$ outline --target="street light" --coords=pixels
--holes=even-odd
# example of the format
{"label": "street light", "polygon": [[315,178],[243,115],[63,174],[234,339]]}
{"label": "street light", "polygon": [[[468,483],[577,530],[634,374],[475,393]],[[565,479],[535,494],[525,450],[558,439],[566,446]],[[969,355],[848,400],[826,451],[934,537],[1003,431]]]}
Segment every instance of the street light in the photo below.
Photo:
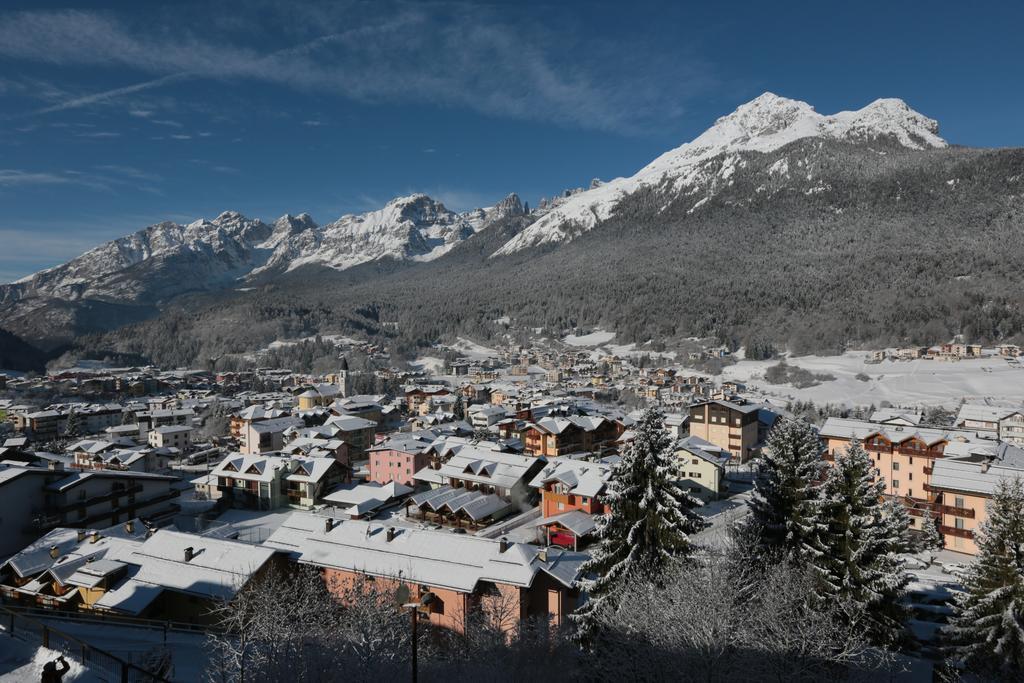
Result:
{"label": "street light", "polygon": [[410,609],[412,624],[412,682],[417,683],[418,667],[417,654],[418,646],[417,625],[419,611],[427,611],[429,604],[434,600],[434,595],[431,591],[426,591],[421,594],[418,602],[406,602],[410,596],[410,592],[407,586],[402,584],[396,592],[396,596],[397,600],[403,609]]}

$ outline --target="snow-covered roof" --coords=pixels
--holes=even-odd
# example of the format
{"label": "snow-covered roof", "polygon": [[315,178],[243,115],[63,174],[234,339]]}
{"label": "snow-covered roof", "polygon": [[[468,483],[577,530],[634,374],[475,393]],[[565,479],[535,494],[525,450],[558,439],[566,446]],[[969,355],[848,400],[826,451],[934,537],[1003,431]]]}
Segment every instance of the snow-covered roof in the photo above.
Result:
{"label": "snow-covered roof", "polygon": [[571,510],[547,517],[543,518],[534,524],[537,526],[546,526],[557,524],[567,529],[577,536],[584,536],[594,531],[597,525],[593,515],[587,513],[580,510]]}
{"label": "snow-covered roof", "polygon": [[912,426],[879,424],[861,420],[829,417],[819,431],[822,437],[863,440],[878,433],[891,442],[898,444],[914,437],[930,446],[943,441],[951,442],[982,443],[987,442],[974,431],[966,430]]}
{"label": "snow-covered roof", "polygon": [[535,457],[490,451],[467,445],[453,455],[439,470],[442,476],[448,479],[457,479],[507,488],[511,488],[526,476],[531,468],[539,461]]}
{"label": "snow-covered roof", "polygon": [[557,482],[564,484],[567,488],[569,494],[591,497],[599,495],[604,489],[611,477],[612,467],[603,463],[559,458],[550,458],[548,462],[540,472],[530,481],[529,486],[536,488],[542,488],[546,483]]}
{"label": "snow-covered roof", "polygon": [[293,554],[299,562],[379,577],[395,578],[466,593],[472,592],[481,580],[523,587],[531,586],[538,573],[544,572],[566,587],[571,587],[579,577],[581,564],[588,558],[585,554],[551,549],[545,552],[527,544],[513,543],[503,545],[501,541],[447,532],[403,527],[393,529],[392,540],[388,540],[388,529],[380,523],[349,520],[336,523],[327,532],[325,518],[307,513],[293,513],[263,545]]}
{"label": "snow-covered roof", "polygon": [[1002,420],[1012,415],[1021,413],[1021,409],[973,404],[963,404],[960,408],[956,417],[955,424],[962,425],[967,421],[976,421],[997,423]]}
{"label": "snow-covered roof", "polygon": [[934,461],[931,482],[932,487],[954,491],[982,494],[988,496],[993,494],[1000,480],[1017,478],[1024,479],[1024,449],[1007,443],[1000,443],[990,455],[973,455],[955,458],[939,458]]}

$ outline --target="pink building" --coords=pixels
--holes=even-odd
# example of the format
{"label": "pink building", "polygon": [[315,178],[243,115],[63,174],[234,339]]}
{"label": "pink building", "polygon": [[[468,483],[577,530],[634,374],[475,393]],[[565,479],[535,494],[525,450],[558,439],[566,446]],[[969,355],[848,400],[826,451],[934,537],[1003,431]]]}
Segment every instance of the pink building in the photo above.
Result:
{"label": "pink building", "polygon": [[393,481],[409,486],[415,486],[413,475],[428,464],[430,459],[426,451],[431,442],[425,438],[410,434],[397,434],[383,443],[369,449],[369,463],[370,481],[384,485]]}

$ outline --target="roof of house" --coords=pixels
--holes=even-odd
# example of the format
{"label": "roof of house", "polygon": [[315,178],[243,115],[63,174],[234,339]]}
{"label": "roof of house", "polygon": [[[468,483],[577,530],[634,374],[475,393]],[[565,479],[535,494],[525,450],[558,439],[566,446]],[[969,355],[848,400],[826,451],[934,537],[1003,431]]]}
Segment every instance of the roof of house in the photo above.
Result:
{"label": "roof of house", "polygon": [[990,496],[995,490],[1000,480],[1010,478],[1024,478],[1024,449],[1007,443],[1001,443],[988,454],[977,454],[954,458],[939,458],[934,461],[930,485],[936,488],[980,494]]}
{"label": "roof of house", "polygon": [[539,573],[545,573],[564,586],[572,587],[580,575],[580,567],[587,558],[585,554],[551,549],[545,552],[527,544],[513,543],[504,545],[501,541],[440,531],[409,528],[394,528],[393,537],[389,542],[386,526],[377,523],[354,520],[342,521],[326,531],[325,518],[308,513],[293,513],[263,545],[290,553],[300,562],[379,577],[400,577],[404,580],[466,593],[472,592],[482,580],[522,587],[530,587]]}
{"label": "roof of house", "polygon": [[963,404],[960,408],[956,417],[955,424],[960,425],[967,421],[993,422],[997,423],[1001,420],[1011,415],[1021,413],[1021,409],[993,406],[970,404]]}
{"label": "roof of house", "polygon": [[593,532],[596,528],[596,522],[593,515],[587,513],[580,510],[571,510],[540,519],[534,526],[548,526],[557,524],[569,530],[577,537],[586,535]]}
{"label": "roof of house", "polygon": [[942,442],[984,443],[989,441],[979,436],[975,431],[943,428],[879,424],[861,420],[843,418],[829,417],[819,431],[822,437],[863,440],[878,433],[891,442],[898,443],[914,438],[922,441],[930,446]]}
{"label": "roof of house", "polygon": [[338,427],[342,432],[348,432],[374,428],[377,426],[376,422],[355,416],[347,415],[342,415],[329,419],[324,426],[331,425]]}
{"label": "roof of house", "polygon": [[537,458],[482,449],[474,446],[464,446],[454,453],[448,461],[441,466],[439,471],[444,478],[470,481],[506,488],[511,488],[524,478],[532,467],[538,462]]}
{"label": "roof of house", "polygon": [[592,497],[599,495],[604,489],[611,477],[612,467],[603,463],[561,458],[550,458],[543,468],[529,483],[530,487],[539,488],[550,482],[558,482],[564,484],[570,493],[581,496]]}
{"label": "roof of house", "polygon": [[730,452],[703,439],[694,435],[689,435],[676,441],[673,448],[677,451],[682,450],[718,466],[723,467],[730,461],[732,457]]}
{"label": "roof of house", "polygon": [[897,424],[902,423],[908,425],[918,425],[924,417],[920,411],[906,409],[890,408],[881,408],[872,413],[869,419],[870,422],[879,423],[888,423]]}

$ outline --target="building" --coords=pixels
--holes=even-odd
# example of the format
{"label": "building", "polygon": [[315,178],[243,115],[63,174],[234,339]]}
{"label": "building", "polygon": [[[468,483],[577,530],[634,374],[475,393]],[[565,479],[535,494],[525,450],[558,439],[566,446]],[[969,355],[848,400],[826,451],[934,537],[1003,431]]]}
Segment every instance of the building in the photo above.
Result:
{"label": "building", "polygon": [[596,452],[610,446],[620,437],[624,430],[620,423],[608,419],[602,416],[589,416],[571,415],[563,417],[547,417],[525,424],[520,433],[526,452],[536,456],[554,457],[578,453],[587,453]]}
{"label": "building", "polygon": [[475,429],[486,429],[504,419],[508,414],[504,407],[486,403],[477,404],[471,405],[467,411],[467,416],[471,426]]}
{"label": "building", "polygon": [[84,529],[56,528],[18,552],[0,566],[0,593],[7,600],[25,605],[69,609],[165,620],[209,622],[212,608],[224,601],[231,600],[272,563],[275,552],[271,549],[219,538],[148,528],[138,519],[108,528]]}
{"label": "building", "polygon": [[732,453],[698,437],[691,435],[677,441],[673,448],[677,463],[678,483],[693,496],[706,503],[721,497],[728,489],[725,479],[726,467],[732,459]]}
{"label": "building", "polygon": [[433,597],[421,618],[437,626],[464,634],[470,613],[483,605],[498,618],[497,626],[510,633],[527,619],[559,627],[575,608],[579,594],[575,586],[587,555],[556,549],[538,549],[530,545],[424,529],[390,527],[377,523],[355,520],[339,521],[307,513],[295,513],[263,545],[286,554],[296,562],[319,567],[329,589],[341,598],[361,581],[372,581],[378,589],[390,594],[405,586],[413,603],[429,592]]}
{"label": "building", "polygon": [[[347,480],[349,470],[341,463],[331,457],[311,458],[260,455],[230,454],[212,470],[211,475],[216,478],[217,497],[226,497],[232,506],[251,509],[270,510],[285,506],[308,508],[313,506],[335,486]],[[209,483],[204,481],[196,485],[208,490]]]}
{"label": "building", "polygon": [[930,511],[938,519],[940,532],[946,549],[976,556],[978,549],[974,534],[988,516],[988,503],[1001,480],[1017,478],[1024,479],[1024,449],[1012,444],[1002,443],[970,455],[939,459],[934,464],[929,490],[934,495]]}
{"label": "building", "polygon": [[873,423],[867,421],[839,418],[828,418],[819,432],[824,448],[824,458],[830,462],[847,449],[853,441],[859,442],[874,462],[876,478],[885,481],[884,494],[901,502],[908,508],[914,528],[922,528],[922,519],[927,518],[938,497],[932,486],[932,479],[936,463],[947,458],[970,456],[992,452],[996,445],[992,440],[980,437],[976,431]]}
{"label": "building", "polygon": [[960,407],[954,423],[957,428],[969,429],[990,434],[1001,441],[1013,443],[1020,445],[1024,444],[1024,412],[1018,409],[974,404],[965,404]]}
{"label": "building", "polygon": [[108,469],[81,471],[64,470],[60,462],[51,462],[48,468],[0,465],[0,519],[3,523],[4,534],[0,534],[0,556],[15,552],[45,532],[58,527],[87,528],[111,526],[133,518],[142,518],[157,524],[169,519],[180,510],[174,502],[180,492],[172,485],[177,481],[174,477],[150,473],[113,471]]}
{"label": "building", "polygon": [[394,482],[384,485],[373,482],[364,484],[339,488],[324,497],[323,502],[338,508],[339,513],[346,515],[352,519],[367,519],[371,517],[382,508],[399,502],[415,490],[411,487]]}
{"label": "building", "polygon": [[300,427],[304,424],[300,418],[290,416],[251,422],[245,425],[240,445],[240,452],[250,455],[280,451],[285,446],[285,432],[294,427]]}
{"label": "building", "polygon": [[546,545],[558,545],[577,549],[580,540],[590,535],[596,528],[595,517],[608,511],[602,499],[611,476],[612,466],[604,463],[560,458],[552,458],[530,482],[530,486],[541,491],[541,519],[536,525],[543,530]]}
{"label": "building", "polygon": [[381,444],[369,449],[369,480],[382,485],[395,482],[408,486],[415,486],[415,474],[427,466],[432,458],[427,451],[433,439],[423,435],[400,433],[394,435]]}
{"label": "building", "polygon": [[730,452],[735,461],[743,463],[754,457],[760,445],[759,436],[759,411],[763,408],[756,404],[724,400],[708,400],[691,405],[689,411],[689,433],[703,440]]}
{"label": "building", "polygon": [[148,442],[151,447],[156,448],[171,448],[176,449],[181,453],[187,453],[191,447],[191,435],[193,430],[191,426],[181,425],[167,426],[157,427],[149,431],[148,436]]}
{"label": "building", "polygon": [[420,414],[422,408],[425,404],[429,404],[431,398],[438,396],[445,396],[451,393],[447,388],[442,385],[410,385],[405,388],[405,399],[407,410],[410,415]]}

